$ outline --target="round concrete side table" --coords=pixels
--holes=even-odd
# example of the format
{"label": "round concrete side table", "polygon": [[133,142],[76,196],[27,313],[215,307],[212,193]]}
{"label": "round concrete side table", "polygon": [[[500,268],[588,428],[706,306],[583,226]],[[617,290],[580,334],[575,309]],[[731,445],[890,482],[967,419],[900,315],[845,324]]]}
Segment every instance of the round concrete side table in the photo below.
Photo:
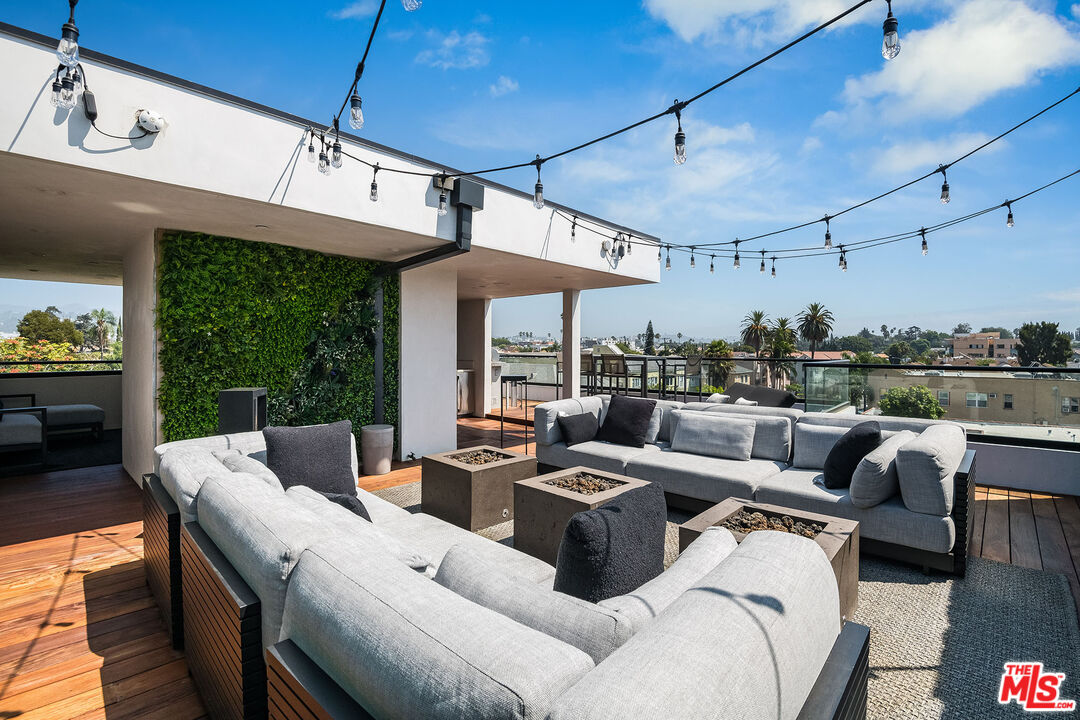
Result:
{"label": "round concrete side table", "polygon": [[361,447],[363,470],[363,475],[382,475],[390,472],[394,445],[394,426],[383,424],[377,425],[367,425],[361,427]]}

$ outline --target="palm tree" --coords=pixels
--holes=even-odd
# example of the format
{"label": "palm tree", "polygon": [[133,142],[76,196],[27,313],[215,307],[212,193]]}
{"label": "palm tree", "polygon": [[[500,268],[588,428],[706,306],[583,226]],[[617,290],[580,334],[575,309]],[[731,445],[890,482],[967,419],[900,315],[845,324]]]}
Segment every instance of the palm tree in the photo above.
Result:
{"label": "palm tree", "polygon": [[741,335],[743,343],[752,346],[755,350],[755,354],[760,354],[762,348],[765,346],[770,330],[767,316],[764,311],[754,310],[749,313],[744,317],[741,329]]}
{"label": "palm tree", "polygon": [[827,339],[832,331],[834,318],[831,312],[820,303],[810,303],[798,317],[798,329],[801,337],[809,342],[811,346],[811,359],[815,357],[816,348],[818,343]]}
{"label": "palm tree", "polygon": [[115,315],[111,312],[104,308],[91,310],[90,316],[91,320],[95,323],[100,353],[103,358],[109,336],[109,327],[115,325],[116,321]]}
{"label": "palm tree", "polygon": [[768,353],[771,358],[784,361],[768,364],[771,377],[770,385],[779,387],[783,385],[784,379],[794,376],[792,363],[788,359],[797,350],[795,329],[791,326],[789,318],[782,317],[775,319],[768,338]]}
{"label": "palm tree", "polygon": [[705,354],[710,358],[708,365],[708,379],[711,386],[718,388],[726,387],[730,374],[734,370],[733,352],[729,344],[724,339],[719,339],[710,343],[704,350]]}

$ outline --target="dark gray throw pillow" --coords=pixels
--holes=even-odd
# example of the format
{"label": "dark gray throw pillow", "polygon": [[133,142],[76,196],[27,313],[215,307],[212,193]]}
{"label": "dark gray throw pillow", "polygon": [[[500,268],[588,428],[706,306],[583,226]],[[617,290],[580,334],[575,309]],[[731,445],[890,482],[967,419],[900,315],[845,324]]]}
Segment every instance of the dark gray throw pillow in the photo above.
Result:
{"label": "dark gray throw pillow", "polygon": [[593,440],[596,436],[599,429],[598,417],[591,413],[582,413],[574,415],[560,415],[556,418],[564,440],[567,446],[571,446]]}
{"label": "dark gray throw pillow", "polygon": [[657,401],[641,398],[631,398],[619,395],[613,395],[610,400],[606,414],[595,439],[613,444],[636,447],[644,447],[650,421]]}
{"label": "dark gray throw pillow", "polygon": [[823,480],[826,488],[833,489],[850,487],[852,477],[861,460],[881,444],[881,432],[879,423],[874,420],[855,425],[838,439],[826,459],[823,470],[824,474]]}
{"label": "dark gray throw pillow", "polygon": [[266,447],[266,464],[279,479],[284,489],[297,485],[303,485],[319,492],[355,495],[357,478],[352,476],[352,456],[351,421],[346,420],[328,424],[298,427],[266,427],[263,431]]}
{"label": "dark gray throw pillow", "polygon": [[596,509],[577,513],[572,517],[564,532],[557,557],[554,590],[594,603],[634,591],[663,572],[666,519],[666,502],[662,487],[655,482],[622,493],[606,504]]}
{"label": "dark gray throw pillow", "polygon": [[356,495],[339,493],[319,492],[331,502],[342,506],[368,522],[372,522],[369,514],[366,508]]}

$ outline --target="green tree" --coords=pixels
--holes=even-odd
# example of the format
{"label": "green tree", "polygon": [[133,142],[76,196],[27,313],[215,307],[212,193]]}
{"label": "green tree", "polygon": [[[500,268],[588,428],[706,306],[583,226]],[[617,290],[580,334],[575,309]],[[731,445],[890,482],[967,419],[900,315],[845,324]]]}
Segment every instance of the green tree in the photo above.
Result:
{"label": "green tree", "polygon": [[912,340],[910,344],[912,351],[917,355],[923,355],[930,347],[930,343],[923,338],[917,338]]}
{"label": "green tree", "polygon": [[655,336],[652,322],[649,320],[647,326],[644,341],[644,355],[654,356],[656,354],[655,343]]}
{"label": "green tree", "polygon": [[880,328],[882,332],[883,337],[887,340],[889,337],[889,330],[887,325],[886,324],[882,324]]}
{"label": "green tree", "polygon": [[853,353],[867,352],[868,353],[873,350],[873,343],[868,339],[859,335],[845,336],[837,339],[837,343],[841,348],[841,350]]}
{"label": "green tree", "polygon": [[114,327],[116,323],[116,318],[113,313],[104,308],[100,308],[91,311],[90,315],[93,320],[100,354],[103,357],[109,342],[110,328]]}
{"label": "green tree", "polygon": [[744,344],[751,346],[756,354],[760,354],[766,343],[771,330],[769,326],[769,321],[765,312],[760,310],[752,310],[744,317],[741,329],[741,338]]}
{"label": "green tree", "polygon": [[788,360],[796,351],[795,330],[790,325],[790,319],[782,317],[775,321],[766,340],[766,351],[771,358],[785,361],[769,363],[767,369],[770,380],[770,384],[778,387],[784,385],[786,380],[794,376],[794,364]]}
{"label": "green tree", "polygon": [[880,398],[879,407],[883,415],[902,417],[934,419],[939,419],[944,416],[946,411],[942,408],[935,394],[930,391],[926,386],[916,385],[909,387],[897,387],[889,388]]}
{"label": "green tree", "polygon": [[1026,323],[1019,328],[1017,335],[1019,342],[1017,349],[1018,358],[1022,367],[1036,364],[1054,366],[1065,366],[1072,354],[1070,338],[1067,333],[1059,332],[1058,323],[1040,322],[1038,323]]}
{"label": "green tree", "polygon": [[798,316],[798,327],[800,335],[810,343],[812,360],[814,358],[817,344],[829,337],[832,331],[834,319],[833,314],[820,303],[810,303]]}
{"label": "green tree", "polygon": [[887,348],[886,353],[890,358],[898,361],[902,361],[906,358],[910,358],[914,354],[910,345],[905,341],[899,341],[893,343]]}
{"label": "green tree", "polygon": [[953,336],[966,335],[972,333],[972,326],[968,323],[959,323],[953,328],[952,332]]}
{"label": "green tree", "polygon": [[18,324],[17,329],[21,337],[29,341],[39,341],[44,340],[51,343],[64,343],[79,348],[83,342],[83,334],[78,330],[70,319],[61,319],[51,312],[39,310],[32,310],[26,314]]}
{"label": "green tree", "polygon": [[719,388],[726,387],[730,375],[734,368],[733,349],[725,340],[719,339],[711,342],[705,349],[705,355],[710,359],[707,364],[707,375],[709,385]]}
{"label": "green tree", "polygon": [[504,348],[512,345],[511,341],[505,337],[493,337],[492,340],[492,345],[497,348]]}
{"label": "green tree", "polygon": [[996,332],[1000,333],[1000,337],[1003,339],[1013,339],[1014,337],[1013,332],[1006,328],[998,326],[993,326],[989,327],[985,327],[981,328],[980,333],[989,333]]}

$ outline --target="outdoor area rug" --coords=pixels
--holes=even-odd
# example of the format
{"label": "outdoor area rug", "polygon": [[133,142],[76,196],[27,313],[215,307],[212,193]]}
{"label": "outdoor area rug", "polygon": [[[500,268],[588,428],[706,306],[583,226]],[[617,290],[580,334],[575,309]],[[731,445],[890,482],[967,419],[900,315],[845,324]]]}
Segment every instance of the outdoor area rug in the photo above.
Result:
{"label": "outdoor area rug", "polygon": [[[868,718],[877,719],[911,718],[915,719],[1029,717],[1017,704],[999,705],[996,698],[1005,662],[1042,661],[1045,671],[1066,673],[1060,698],[1080,700],[1080,636],[1074,602],[1066,579],[1060,574],[1013,566],[971,557],[965,579],[938,573],[926,575],[916,568],[863,555],[860,561],[859,608],[853,620],[871,627],[871,641]],[[412,512],[420,512],[420,481],[374,493]],[[677,526],[691,515],[671,511],[668,521],[665,566],[678,556]],[[477,532],[481,535],[512,546],[513,520]]]}

